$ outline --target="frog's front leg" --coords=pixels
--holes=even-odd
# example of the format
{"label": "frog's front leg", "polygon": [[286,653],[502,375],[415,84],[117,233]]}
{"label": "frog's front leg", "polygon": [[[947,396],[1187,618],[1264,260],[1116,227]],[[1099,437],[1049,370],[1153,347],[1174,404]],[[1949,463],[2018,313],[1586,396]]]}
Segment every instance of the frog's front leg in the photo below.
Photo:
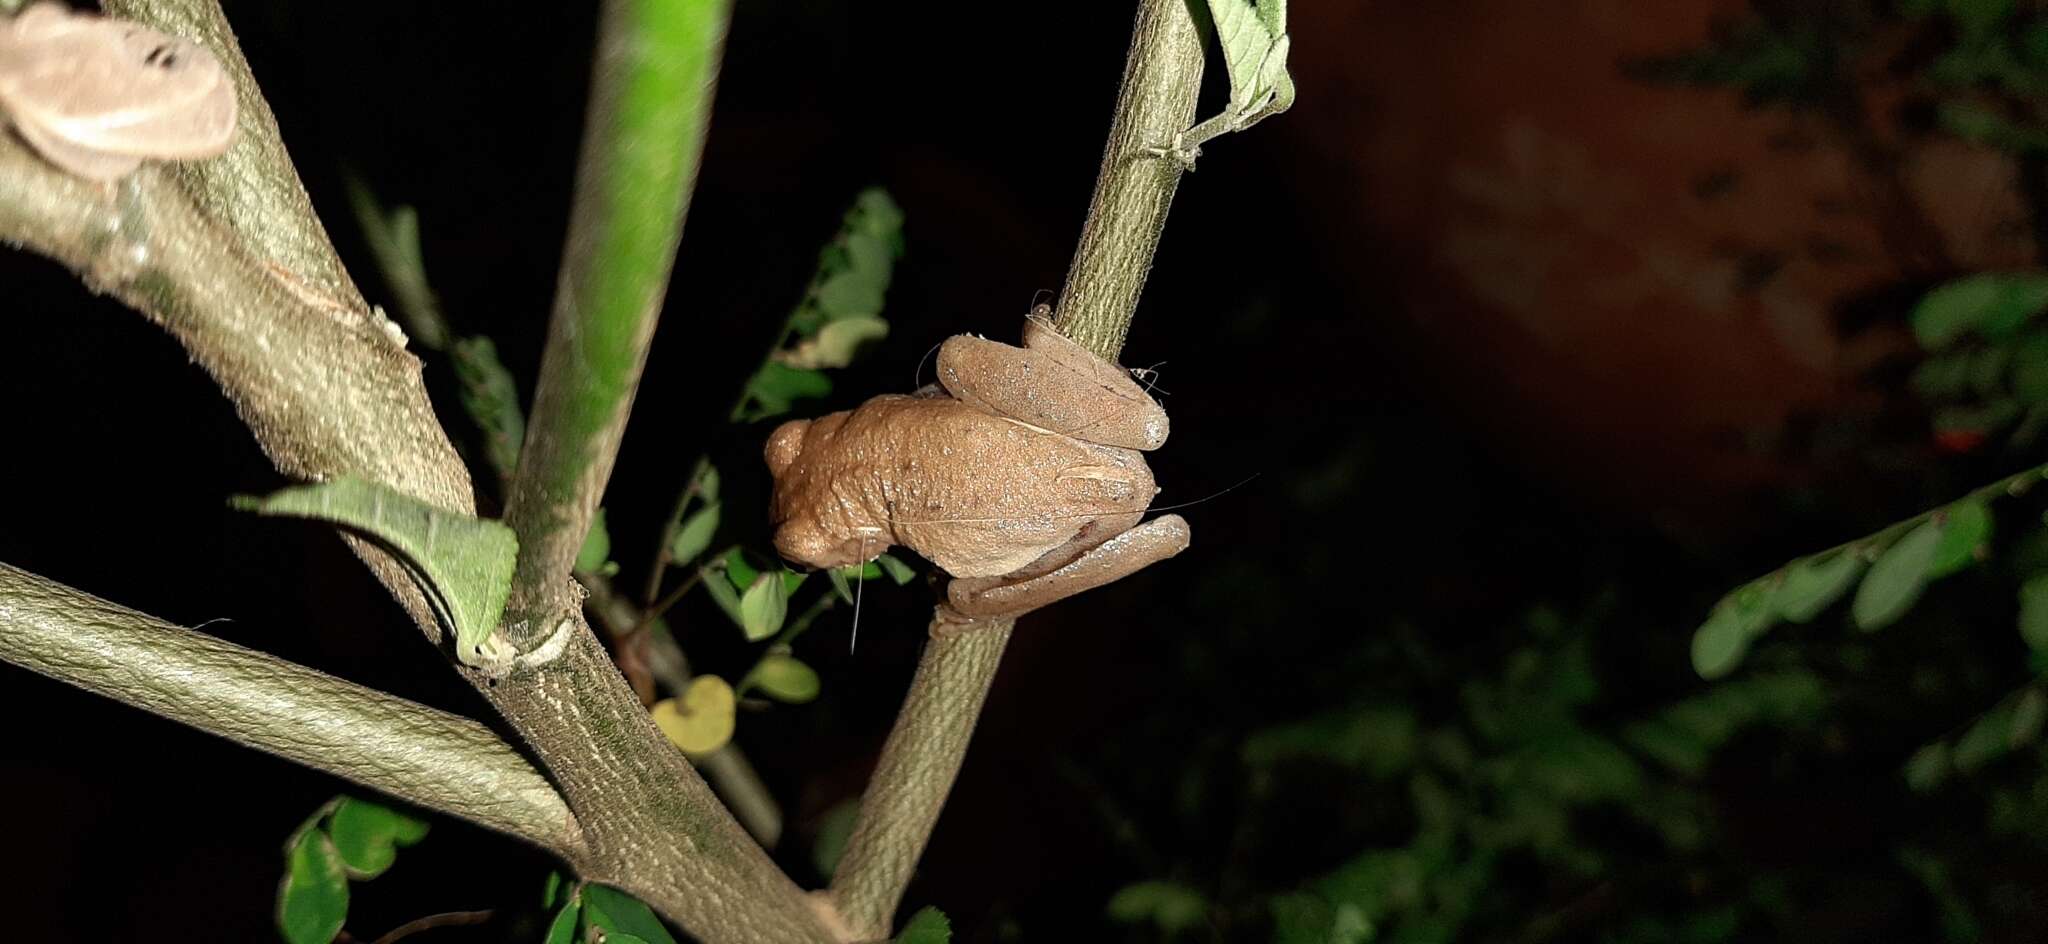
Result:
{"label": "frog's front leg", "polygon": [[1059,333],[1045,317],[1035,314],[1026,323],[1023,348],[965,335],[948,338],[937,355],[939,381],[953,397],[986,413],[1009,418],[1088,442],[1141,450],[1157,449],[1167,438],[1169,427],[1165,411],[1127,372]]}
{"label": "frog's front leg", "polygon": [[1172,513],[1137,525],[1139,513],[1097,519],[1070,541],[1015,573],[994,577],[953,579],[946,588],[947,602],[942,609],[948,622],[963,627],[981,619],[1017,616],[1087,590],[1111,583],[1187,549],[1191,538],[1187,522]]}

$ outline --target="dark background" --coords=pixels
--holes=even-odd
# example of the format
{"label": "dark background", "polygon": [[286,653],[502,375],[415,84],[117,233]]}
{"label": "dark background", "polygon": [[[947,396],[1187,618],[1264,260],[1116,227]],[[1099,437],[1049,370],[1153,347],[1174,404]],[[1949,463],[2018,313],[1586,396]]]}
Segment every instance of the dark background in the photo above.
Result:
{"label": "dark background", "polygon": [[[1652,303],[1632,322],[1583,325],[1567,303],[1517,317],[1425,273],[1434,258],[1388,205],[1440,211],[1442,181],[1378,177],[1387,140],[1417,146],[1435,122],[1507,127],[1534,114],[1601,112],[1567,87],[1544,92],[1544,56],[1620,79],[1619,56],[1669,51],[1629,35],[1573,32],[1599,16],[1573,6],[1519,58],[1488,58],[1489,17],[1549,6],[1487,3],[1429,14],[1303,2],[1295,9],[1300,109],[1208,148],[1181,190],[1123,361],[1160,367],[1175,436],[1153,462],[1167,503],[1190,501],[1195,547],[1183,557],[1034,617],[1021,629],[909,904],[945,907],[963,940],[1104,940],[1102,901],[1152,868],[1105,826],[1104,806],[1146,811],[1166,790],[1153,775],[1220,733],[1303,714],[1332,693],[1410,692],[1412,686],[1346,654],[1357,640],[1394,633],[1453,665],[1489,672],[1535,602],[1577,611],[1604,592],[1620,601],[1598,659],[1617,711],[1699,691],[1685,654],[1690,631],[1721,591],[1784,560],[1914,511],[1953,482],[2013,461],[1870,464],[1754,443],[1800,417],[1891,401],[1866,358],[1792,370],[1781,355],[1748,357],[1765,328]],[[737,14],[681,260],[606,506],[630,587],[696,451],[710,441],[733,490],[757,489],[759,429],[727,429],[722,413],[808,279],[818,249],[860,187],[885,185],[905,210],[907,249],[886,311],[893,332],[810,413],[909,388],[922,352],[952,332],[1009,339],[1037,294],[1057,290],[1086,209],[1128,36],[1127,4],[1069,4],[1049,9],[744,0]],[[337,541],[317,527],[229,513],[224,498],[283,485],[212,384],[163,333],[38,258],[6,254],[0,401],[9,404],[0,559],[134,608],[444,709],[484,712]],[[349,215],[339,176],[353,166],[386,201],[418,206],[432,279],[459,331],[492,335],[523,384],[534,374],[567,208],[593,22],[583,4],[234,3],[228,9],[322,215],[371,299],[387,301]],[[267,940],[283,839],[339,783],[13,668],[0,668],[0,710],[11,736],[0,763],[11,869],[0,898],[15,940]],[[808,883],[808,837],[819,813],[856,792],[913,667],[928,600],[919,586],[866,596],[858,651],[847,654],[843,612],[805,638],[799,653],[824,673],[825,699],[742,719],[739,736],[789,811],[782,859]],[[1859,799],[1933,724],[1867,738],[1768,783],[1723,782],[1737,851],[1817,869],[1876,857],[1869,826],[1894,799]],[[363,938],[433,910],[531,907],[549,862],[531,849],[458,823],[437,821],[434,836],[357,894],[349,927]],[[1315,833],[1352,794],[1333,783],[1259,825],[1275,837],[1244,872],[1278,886],[1342,857]],[[1881,874],[1797,914],[1820,936],[1932,927],[1909,881]],[[1702,108],[1741,114],[1735,94],[1676,90],[1628,100],[1593,123],[1650,137]],[[710,671],[743,672],[748,657],[713,610],[692,605],[676,619],[684,646]],[[1661,22],[1681,44],[1742,4],[1673,4]],[[1148,843],[1176,861],[1224,856],[1180,827],[1154,823]],[[428,378],[451,431],[466,436],[445,364],[429,361]],[[1403,75],[1387,79],[1389,34],[1427,38]],[[1530,319],[1579,325],[1598,341],[1562,351]],[[1677,358],[1725,366],[1707,380],[1659,367]],[[1706,224],[1670,238],[1731,253]],[[508,923],[489,932],[438,931],[437,941],[527,934]],[[1923,266],[1866,285],[1920,284]],[[1901,435],[1872,421],[1864,441]]]}

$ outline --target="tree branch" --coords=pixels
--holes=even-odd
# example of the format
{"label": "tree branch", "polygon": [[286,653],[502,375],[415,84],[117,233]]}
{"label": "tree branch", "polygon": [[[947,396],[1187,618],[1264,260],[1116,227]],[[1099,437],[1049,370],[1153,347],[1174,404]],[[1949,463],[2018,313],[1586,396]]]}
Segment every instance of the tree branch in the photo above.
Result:
{"label": "tree branch", "polygon": [[138,613],[0,563],[0,658],[53,678],[437,811],[524,839],[577,864],[587,857],[578,824],[561,796],[528,761],[481,724],[367,688]]}
{"label": "tree branch", "polygon": [[525,651],[550,628],[548,619],[527,619],[521,633],[521,615],[544,617],[573,605],[569,575],[609,477],[666,291],[700,157],[729,10],[727,0],[610,0],[603,8],[592,88],[576,192],[551,326],[519,468],[513,479],[504,520],[520,535],[520,559],[510,611],[514,645]]}
{"label": "tree branch", "polygon": [[[337,310],[331,298],[209,216],[168,169],[149,165],[116,185],[100,186],[74,179],[42,163],[9,135],[0,135],[0,238],[71,266],[93,289],[119,297],[170,331],[223,388],[272,460],[288,475],[309,480],[356,474],[455,512],[475,513],[469,478],[428,405],[417,359],[370,313]],[[498,679],[462,672],[542,761],[579,819],[588,852],[576,865],[580,876],[624,888],[697,936],[711,941],[773,944],[832,940],[805,898],[727,813],[680,754],[662,737],[573,607],[545,623],[551,633],[567,618],[562,654],[547,665]],[[348,540],[431,640],[443,634],[432,610],[402,564],[363,541]],[[673,141],[649,140],[646,148],[672,155]],[[243,193],[212,206],[263,202]],[[262,187],[261,180],[242,180],[222,187]],[[554,583],[566,594],[566,565]]]}
{"label": "tree branch", "polygon": [[215,53],[236,85],[238,108],[237,133],[227,153],[214,160],[176,165],[169,173],[208,217],[232,233],[237,247],[253,257],[270,261],[302,291],[325,301],[326,306],[371,321],[376,320],[344,268],[301,183],[273,115],[216,0],[102,0],[106,13],[133,19],[165,32],[199,42]]}
{"label": "tree branch", "polygon": [[[1120,351],[1147,275],[1183,165],[1164,153],[1192,123],[1203,66],[1203,42],[1184,0],[1146,0],[1141,4],[1109,138],[1087,220],[1061,296],[1055,323],[1061,331],[1113,363]],[[955,778],[1012,630],[1012,620],[984,622],[949,636],[934,631],[862,802],[859,816],[830,888],[831,903],[860,939],[884,937]]]}

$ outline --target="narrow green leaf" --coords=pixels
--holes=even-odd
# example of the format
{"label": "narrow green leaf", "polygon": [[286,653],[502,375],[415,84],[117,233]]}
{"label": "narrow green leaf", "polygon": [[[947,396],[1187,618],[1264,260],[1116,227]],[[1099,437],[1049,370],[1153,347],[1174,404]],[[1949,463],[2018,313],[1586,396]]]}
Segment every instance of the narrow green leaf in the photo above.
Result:
{"label": "narrow green leaf", "polygon": [[1982,273],[1944,284],[1929,292],[1914,309],[1910,319],[1916,336],[1924,348],[1931,350],[1943,348],[1968,332],[1994,339],[2007,336],[2048,305],[2048,275],[2032,273]]}
{"label": "narrow green leaf", "polygon": [[1147,922],[1154,924],[1168,938],[1204,924],[1208,907],[1207,899],[1194,889],[1174,882],[1146,881],[1128,885],[1116,892],[1108,902],[1107,911],[1111,920],[1124,924]]}
{"label": "narrow green leaf", "polygon": [[873,319],[883,309],[885,284],[873,278],[873,274],[852,267],[828,277],[819,287],[815,300],[830,319]]}
{"label": "narrow green leaf", "polygon": [[1772,591],[1767,584],[1773,578],[1765,578],[1738,588],[1727,595],[1694,634],[1691,655],[1694,668],[1702,678],[1711,679],[1722,677],[1739,665],[1751,642],[1769,628],[1775,616]]}
{"label": "narrow green leaf", "polygon": [[925,907],[914,914],[894,939],[892,944],[950,944],[951,931],[949,919],[935,907]]}
{"label": "narrow green leaf", "polygon": [[325,521],[363,531],[397,552],[423,580],[427,594],[455,634],[457,657],[466,664],[480,664],[487,638],[495,629],[508,596],[518,548],[514,531],[498,522],[453,513],[432,506],[382,485],[347,476],[323,483],[288,488],[263,498],[238,497],[233,506],[266,515],[295,516]]}
{"label": "narrow green leaf", "polygon": [[515,378],[502,362],[491,339],[482,335],[457,339],[449,348],[450,363],[458,381],[459,396],[465,412],[484,436],[487,461],[501,478],[508,478],[516,468],[525,433],[525,415]]}
{"label": "narrow green leaf", "polygon": [[1943,527],[1931,519],[1913,529],[1878,557],[1861,583],[1851,607],[1852,619],[1861,630],[1872,631],[1885,627],[1904,615],[1919,598],[1928,581],[1936,552],[1941,543]]}
{"label": "narrow green leaf", "polygon": [[2022,694],[2014,705],[2008,737],[2008,745],[2015,749],[2028,745],[2039,737],[2044,721],[2048,721],[2048,699],[2039,688],[2030,688]]}
{"label": "narrow green leaf", "polygon": [[916,573],[911,567],[892,555],[884,553],[878,556],[874,561],[897,585],[904,585],[915,579]]}
{"label": "narrow green leaf", "polygon": [[550,870],[545,878],[543,891],[542,908],[550,908],[554,907],[564,884],[563,875],[558,871]]}
{"label": "narrow green leaf", "polygon": [[2010,752],[2012,745],[2014,706],[2002,703],[1982,713],[1955,742],[1953,749],[1953,765],[1959,771],[1970,772]]}
{"label": "narrow green leaf", "polygon": [[2019,591],[2020,605],[2018,622],[2020,634],[2030,648],[2036,652],[2048,652],[2048,573],[2034,575],[2024,582]]}
{"label": "narrow green leaf", "polygon": [[729,581],[715,574],[709,574],[700,584],[737,627],[744,627],[740,609],[740,597],[738,592]]}
{"label": "narrow green leaf", "polygon": [[288,944],[329,944],[341,933],[348,911],[349,891],[342,862],[327,834],[317,828],[302,831],[287,853],[287,873],[279,889],[276,918],[279,930]]}
{"label": "narrow green leaf", "polygon": [[1946,779],[1950,770],[1950,759],[1948,745],[1940,740],[1919,748],[1909,759],[1904,768],[1905,777],[1910,788],[1915,792],[1926,793],[1938,788]]}
{"label": "narrow green leaf", "polygon": [[635,898],[608,886],[593,884],[584,887],[583,901],[588,923],[613,934],[629,934],[651,944],[676,944],[675,940],[647,906]]}
{"label": "narrow green leaf", "polygon": [[610,558],[611,544],[605,517],[605,509],[601,507],[596,510],[579,552],[575,567],[576,571],[584,573],[598,573]]}
{"label": "narrow green leaf", "polygon": [[1989,540],[1993,529],[1993,519],[1987,504],[1981,499],[1972,498],[1955,504],[1945,510],[1940,539],[1929,567],[1928,576],[1930,580],[1956,573],[1976,563],[1979,548]]}
{"label": "narrow green leaf", "polygon": [[816,698],[822,686],[816,672],[804,662],[786,654],[772,653],[762,658],[751,673],[753,685],[778,701],[793,704],[806,703]]}
{"label": "narrow green leaf", "polygon": [[564,904],[551,921],[544,937],[544,944],[576,944],[575,938],[577,925],[581,910],[581,901],[573,898]]}
{"label": "narrow green leaf", "polygon": [[781,570],[783,597],[787,600],[801,587],[808,577],[807,573],[785,569]]}
{"label": "narrow green leaf", "polygon": [[382,874],[395,861],[397,848],[411,845],[424,837],[428,828],[427,822],[381,804],[353,797],[343,797],[328,819],[328,831],[336,850],[352,879],[367,880]]}
{"label": "narrow green leaf", "polygon": [[779,631],[786,617],[787,601],[779,576],[772,572],[758,575],[740,598],[741,625],[748,641],[764,641]]}
{"label": "narrow green leaf", "polygon": [[669,548],[671,560],[680,566],[690,564],[707,549],[714,538],[720,523],[721,505],[715,498],[688,516],[676,531]]}
{"label": "narrow green leaf", "polygon": [[1774,599],[1778,614],[1788,621],[1802,624],[1808,622],[1841,598],[1865,570],[1868,562],[1853,548],[1832,554],[1795,561],[1788,568]]}
{"label": "narrow green leaf", "polygon": [[856,570],[857,566],[847,568],[831,568],[827,569],[827,575],[833,589],[840,599],[847,604],[855,603],[854,593],[847,574],[847,570]]}

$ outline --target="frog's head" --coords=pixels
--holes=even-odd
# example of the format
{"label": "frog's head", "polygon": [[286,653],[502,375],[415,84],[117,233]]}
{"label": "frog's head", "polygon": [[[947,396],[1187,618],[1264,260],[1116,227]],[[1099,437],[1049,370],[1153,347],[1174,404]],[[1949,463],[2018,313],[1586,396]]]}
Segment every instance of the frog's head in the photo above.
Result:
{"label": "frog's head", "polygon": [[806,418],[787,422],[777,427],[767,440],[764,450],[764,459],[773,478],[780,479],[788,468],[803,453],[804,437],[812,422]]}

